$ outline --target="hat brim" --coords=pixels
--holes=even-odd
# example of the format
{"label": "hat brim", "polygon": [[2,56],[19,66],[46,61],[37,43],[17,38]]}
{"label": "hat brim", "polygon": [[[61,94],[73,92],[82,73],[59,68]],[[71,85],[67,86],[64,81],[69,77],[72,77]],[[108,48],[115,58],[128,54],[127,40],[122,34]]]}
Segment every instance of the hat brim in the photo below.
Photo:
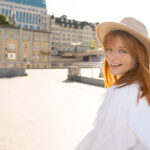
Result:
{"label": "hat brim", "polygon": [[137,31],[133,28],[128,26],[121,23],[109,22],[105,22],[100,24],[99,24],[96,29],[96,32],[97,36],[101,43],[103,43],[103,42],[105,35],[111,31],[116,30],[120,30],[125,31],[132,35],[133,36],[137,39],[144,45],[148,52],[149,57],[150,55],[150,39],[143,34]]}

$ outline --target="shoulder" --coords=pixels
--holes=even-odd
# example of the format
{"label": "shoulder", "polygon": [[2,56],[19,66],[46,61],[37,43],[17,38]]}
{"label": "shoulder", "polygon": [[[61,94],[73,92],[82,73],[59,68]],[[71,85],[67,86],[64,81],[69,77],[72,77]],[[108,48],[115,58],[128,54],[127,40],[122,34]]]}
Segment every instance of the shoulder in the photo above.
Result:
{"label": "shoulder", "polygon": [[121,85],[113,85],[112,87],[108,88],[106,95],[104,100],[103,107],[107,108],[107,107],[111,108],[120,109],[128,109],[132,105],[136,105],[137,96],[138,90],[138,84],[135,83],[133,84],[122,87],[119,86]]}
{"label": "shoulder", "polygon": [[[119,89],[121,91],[127,91],[132,90],[133,91],[138,89],[139,85],[138,83],[132,83],[132,84],[124,86],[123,85],[125,84],[117,85],[113,85],[111,88],[114,90]],[[122,86],[124,87],[121,87]]]}
{"label": "shoulder", "polygon": [[132,97],[133,95],[133,97],[137,96],[139,85],[138,83],[135,83],[121,87],[123,85],[113,85],[112,87],[108,88],[108,94],[110,95],[119,96]]}

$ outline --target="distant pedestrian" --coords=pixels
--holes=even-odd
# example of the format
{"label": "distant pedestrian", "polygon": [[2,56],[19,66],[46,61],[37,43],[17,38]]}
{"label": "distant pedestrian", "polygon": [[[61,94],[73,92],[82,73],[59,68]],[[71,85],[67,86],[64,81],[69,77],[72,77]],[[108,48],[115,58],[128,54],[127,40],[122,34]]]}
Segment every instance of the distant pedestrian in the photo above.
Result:
{"label": "distant pedestrian", "polygon": [[105,85],[108,89],[103,103],[100,107],[97,113],[97,116],[94,123],[94,127],[85,137],[78,145],[75,150],[150,150],[150,70],[149,66],[150,62],[150,41],[148,37],[148,33],[146,28],[144,24],[137,20],[131,17],[128,17],[123,19],[120,23],[114,22],[106,22],[102,23],[97,26],[97,35],[103,46],[104,51],[105,55],[104,68],[104,73]]}

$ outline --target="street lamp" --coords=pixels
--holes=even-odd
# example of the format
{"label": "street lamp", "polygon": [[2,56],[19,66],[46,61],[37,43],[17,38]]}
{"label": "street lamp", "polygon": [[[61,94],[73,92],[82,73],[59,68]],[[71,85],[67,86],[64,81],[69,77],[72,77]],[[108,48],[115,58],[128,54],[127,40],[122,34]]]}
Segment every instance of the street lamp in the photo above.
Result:
{"label": "street lamp", "polygon": [[75,50],[74,50],[76,57],[76,63],[77,61],[77,47],[83,43],[81,42],[74,42],[70,44],[73,46],[75,46]]}

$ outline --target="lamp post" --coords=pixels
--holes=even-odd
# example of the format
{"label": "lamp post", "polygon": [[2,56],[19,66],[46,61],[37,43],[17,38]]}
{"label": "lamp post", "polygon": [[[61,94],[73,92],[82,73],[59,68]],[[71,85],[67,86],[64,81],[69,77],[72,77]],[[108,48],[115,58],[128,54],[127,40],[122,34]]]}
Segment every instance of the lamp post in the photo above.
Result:
{"label": "lamp post", "polygon": [[76,59],[76,63],[77,61],[77,47],[83,43],[81,42],[75,42],[70,44],[73,46],[75,46],[75,50],[74,50],[76,57],[75,55]]}

